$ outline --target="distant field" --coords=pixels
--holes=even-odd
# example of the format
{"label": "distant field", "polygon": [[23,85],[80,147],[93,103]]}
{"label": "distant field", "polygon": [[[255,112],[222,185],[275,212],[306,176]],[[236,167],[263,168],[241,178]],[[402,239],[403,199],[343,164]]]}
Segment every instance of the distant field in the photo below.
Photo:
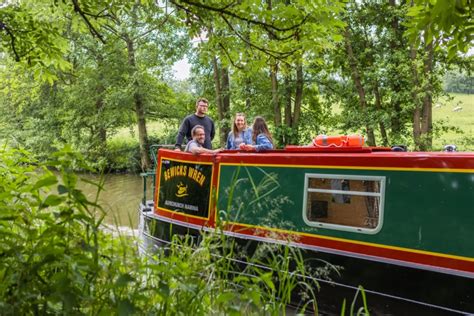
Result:
{"label": "distant field", "polygon": [[[474,151],[474,95],[460,94],[451,94],[454,100],[448,100],[444,99],[437,102],[433,108],[433,121],[436,126],[441,126],[446,127],[446,131],[440,131],[440,136],[434,138],[433,149],[438,150],[442,149],[445,144],[455,144],[459,151]],[[168,132],[177,130],[178,126],[172,126],[158,122],[147,122],[147,128],[148,134],[159,138]],[[129,141],[127,142],[137,141],[138,137],[137,129],[134,125],[132,129],[128,128],[124,128],[112,137],[112,141],[116,140]],[[333,130],[327,130],[328,134],[337,132]],[[452,130],[454,126],[458,131]],[[335,111],[339,110],[336,106]]]}
{"label": "distant field", "polygon": [[[148,121],[147,124],[147,132],[149,136],[158,137],[162,137],[168,132],[173,131],[177,131],[179,125],[173,126],[175,125],[154,121],[152,122]],[[128,128],[124,128],[120,129],[117,133],[112,136],[112,141],[116,140],[120,140],[128,142],[134,142],[132,141],[138,142],[138,129],[136,125],[132,126],[134,127]]]}
{"label": "distant field", "polygon": [[462,134],[452,130],[442,133],[439,137],[434,139],[434,149],[439,149],[448,144],[455,144],[458,148],[459,151],[474,151],[474,95],[460,94],[450,94],[455,99],[451,100],[441,100],[434,105],[433,110],[433,120],[434,124],[441,124],[447,126],[456,127]]}

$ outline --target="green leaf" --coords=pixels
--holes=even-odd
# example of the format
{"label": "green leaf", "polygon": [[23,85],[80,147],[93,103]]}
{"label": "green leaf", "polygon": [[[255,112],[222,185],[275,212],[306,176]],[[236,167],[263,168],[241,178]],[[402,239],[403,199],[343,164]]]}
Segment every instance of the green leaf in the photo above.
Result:
{"label": "green leaf", "polygon": [[115,283],[116,286],[119,287],[123,287],[125,286],[129,283],[135,281],[135,278],[130,275],[131,274],[125,273],[127,274],[121,274],[117,279]]}
{"label": "green leaf", "polygon": [[273,273],[271,272],[266,272],[268,273],[264,273],[259,276],[260,280],[264,282],[272,291],[275,291],[275,286],[272,280]]}
{"label": "green leaf", "polygon": [[37,181],[33,187],[33,191],[34,190],[44,187],[50,186],[57,183],[58,181],[55,175],[50,175]]}
{"label": "green leaf", "polygon": [[223,292],[225,293],[220,293],[216,299],[216,303],[219,304],[224,304],[233,300],[236,296],[236,294],[232,292]]}
{"label": "green leaf", "polygon": [[57,189],[59,194],[61,195],[66,193],[69,192],[69,189],[65,186],[61,184],[59,184]]}
{"label": "green leaf", "polygon": [[129,300],[120,300],[118,304],[118,315],[121,316],[127,316],[131,315],[135,313],[136,309],[133,303]]}
{"label": "green leaf", "polygon": [[66,200],[64,198],[57,195],[50,195],[43,201],[42,206],[42,207],[55,206],[59,205],[60,204]]}

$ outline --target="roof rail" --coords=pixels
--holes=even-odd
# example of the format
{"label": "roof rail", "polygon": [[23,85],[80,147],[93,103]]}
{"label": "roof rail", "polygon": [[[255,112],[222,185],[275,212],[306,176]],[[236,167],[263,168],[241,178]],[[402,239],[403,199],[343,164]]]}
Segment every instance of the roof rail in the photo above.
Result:
{"label": "roof rail", "polygon": [[153,161],[153,168],[155,168],[157,161],[157,152],[159,148],[173,148],[176,146],[173,144],[152,144],[149,149],[150,155]]}

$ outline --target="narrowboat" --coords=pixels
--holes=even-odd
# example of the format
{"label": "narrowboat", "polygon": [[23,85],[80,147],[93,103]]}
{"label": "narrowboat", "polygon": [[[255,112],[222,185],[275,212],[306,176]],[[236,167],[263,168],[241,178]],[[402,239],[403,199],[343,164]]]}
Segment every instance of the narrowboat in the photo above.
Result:
{"label": "narrowboat", "polygon": [[298,247],[309,257],[318,258],[344,268],[323,285],[321,295],[327,290],[327,305],[340,308],[340,294],[350,301],[359,285],[363,286],[374,314],[411,315],[455,315],[474,314],[474,152],[408,152],[399,147],[393,148],[354,146],[315,146],[288,146],[284,149],[262,152],[222,151],[218,153],[197,155],[161,148],[155,152],[154,200],[143,199],[140,206],[140,229],[145,242],[161,245],[169,242],[174,234],[189,234],[197,236],[200,232],[214,230],[217,223],[222,224],[224,234],[243,242],[268,243],[287,243],[292,247]]}

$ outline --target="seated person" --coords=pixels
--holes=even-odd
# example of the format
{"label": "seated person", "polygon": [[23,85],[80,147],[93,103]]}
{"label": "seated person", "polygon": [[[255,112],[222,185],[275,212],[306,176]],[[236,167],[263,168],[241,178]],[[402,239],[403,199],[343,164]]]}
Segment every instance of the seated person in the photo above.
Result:
{"label": "seated person", "polygon": [[205,132],[204,127],[200,125],[197,125],[192,128],[191,133],[193,139],[187,143],[187,145],[185,149],[186,152],[190,152],[194,154],[207,153],[216,153],[220,151],[221,149],[212,150],[204,147],[205,140],[206,136]]}
{"label": "seated person", "polygon": [[252,139],[255,145],[240,144],[240,149],[249,151],[253,150],[260,151],[265,150],[269,150],[273,149],[273,142],[271,134],[268,129],[267,125],[264,119],[259,116],[255,118],[252,128],[253,131],[252,135]]}
{"label": "seated person", "polygon": [[239,145],[243,143],[246,144],[252,144],[252,130],[247,127],[245,116],[243,113],[236,113],[235,118],[233,124],[232,131],[229,132],[226,144],[226,149],[239,149]]}

